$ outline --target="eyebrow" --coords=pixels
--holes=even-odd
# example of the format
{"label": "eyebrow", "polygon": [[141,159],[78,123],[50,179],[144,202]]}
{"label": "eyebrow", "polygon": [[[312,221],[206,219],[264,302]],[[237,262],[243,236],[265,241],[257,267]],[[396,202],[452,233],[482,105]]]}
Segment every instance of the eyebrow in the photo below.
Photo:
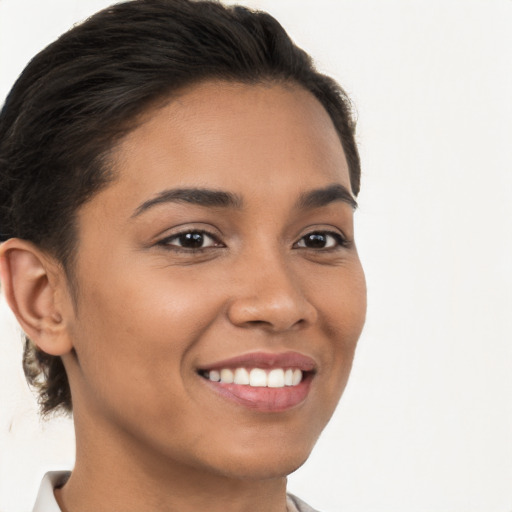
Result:
{"label": "eyebrow", "polygon": [[[220,190],[216,190],[201,188],[179,188],[161,191],[157,196],[146,201],[139,206],[132,215],[132,219],[153,207],[162,203],[182,202],[207,207],[215,207],[241,209],[243,206],[243,201],[241,197],[236,194]],[[340,184],[334,184],[324,188],[311,190],[301,195],[295,205],[297,209],[312,209],[322,207],[336,201],[341,201],[350,205],[353,209],[357,209],[357,203],[348,189],[344,186]]]}
{"label": "eyebrow", "polygon": [[180,188],[178,189],[171,189],[160,192],[157,196],[142,203],[135,211],[131,218],[136,217],[154,206],[164,203],[175,202],[182,202],[207,207],[234,208],[239,209],[242,207],[242,200],[238,195],[224,191],[199,188]]}
{"label": "eyebrow", "polygon": [[298,209],[311,209],[323,207],[333,202],[338,201],[344,202],[350,205],[355,210],[359,206],[350,191],[344,186],[340,184],[334,184],[324,188],[312,190],[301,195],[296,205]]}

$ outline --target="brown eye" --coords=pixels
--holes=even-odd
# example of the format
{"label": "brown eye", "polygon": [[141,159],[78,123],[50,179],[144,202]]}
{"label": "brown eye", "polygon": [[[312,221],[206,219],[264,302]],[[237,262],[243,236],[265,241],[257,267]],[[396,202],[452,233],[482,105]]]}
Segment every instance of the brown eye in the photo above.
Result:
{"label": "brown eye", "polygon": [[159,245],[163,245],[169,247],[175,247],[184,249],[197,250],[212,247],[219,247],[223,245],[218,240],[208,233],[201,231],[187,231],[166,238],[159,243]]}
{"label": "brown eye", "polygon": [[346,241],[340,234],[331,232],[312,232],[303,237],[297,242],[296,246],[300,248],[317,249],[330,249],[335,248],[338,246],[346,246]]}
{"label": "brown eye", "polygon": [[192,249],[203,247],[205,239],[204,233],[194,232],[192,233],[187,233],[177,236],[176,240],[181,247],[194,248]]}

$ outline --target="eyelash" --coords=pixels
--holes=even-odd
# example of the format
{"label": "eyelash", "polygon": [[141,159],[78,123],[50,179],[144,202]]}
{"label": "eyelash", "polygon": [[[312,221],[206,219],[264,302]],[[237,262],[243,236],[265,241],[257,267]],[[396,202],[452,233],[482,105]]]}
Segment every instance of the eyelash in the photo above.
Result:
{"label": "eyelash", "polygon": [[[188,229],[165,238],[156,244],[177,252],[195,253],[199,253],[212,248],[220,248],[225,247],[216,236],[204,230],[198,229]],[[199,234],[203,237],[207,237],[213,241],[212,245],[205,247],[199,247],[193,248],[176,245],[171,242],[187,235],[193,235]]]}
{"label": "eyelash", "polygon": [[328,251],[332,251],[337,249],[341,247],[346,248],[350,246],[349,240],[339,233],[331,231],[323,230],[316,230],[308,233],[302,237],[301,237],[299,241],[294,244],[294,246],[303,241],[306,237],[310,237],[316,235],[320,235],[327,238],[329,237],[333,238],[335,242],[335,246],[331,247],[314,248],[308,247],[300,247],[302,248],[311,250]]}
{"label": "eyelash", "polygon": [[[190,229],[172,235],[163,239],[156,244],[158,245],[177,252],[196,253],[200,253],[213,248],[222,248],[226,246],[214,235],[207,231],[199,229]],[[315,251],[334,251],[340,248],[346,248],[350,247],[350,241],[342,235],[340,233],[326,230],[317,230],[308,233],[300,238],[299,241],[293,244],[294,248],[307,237],[316,235],[320,235],[328,239],[330,237],[335,240],[335,245],[330,247],[323,247],[315,248],[304,246],[297,247],[300,249],[305,249]],[[172,242],[187,235],[200,235],[204,238],[207,237],[214,243],[205,247],[185,247],[173,244]]]}

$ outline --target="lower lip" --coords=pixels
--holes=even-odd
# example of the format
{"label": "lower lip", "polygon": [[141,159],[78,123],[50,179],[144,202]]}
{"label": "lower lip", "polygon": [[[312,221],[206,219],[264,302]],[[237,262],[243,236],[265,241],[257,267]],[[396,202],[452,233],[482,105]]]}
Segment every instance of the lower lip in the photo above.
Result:
{"label": "lower lip", "polygon": [[286,386],[281,388],[259,387],[254,387],[246,385],[229,384],[211,381],[203,377],[201,377],[209,387],[222,396],[233,402],[253,410],[263,412],[282,412],[297,406],[304,402],[308,395],[311,385],[313,374],[304,374],[303,380],[297,386]]}

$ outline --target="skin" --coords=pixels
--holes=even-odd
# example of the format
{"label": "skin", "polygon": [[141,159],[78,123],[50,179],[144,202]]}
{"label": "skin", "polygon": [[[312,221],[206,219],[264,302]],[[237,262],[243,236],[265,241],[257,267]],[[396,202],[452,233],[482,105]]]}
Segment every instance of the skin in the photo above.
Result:
{"label": "skin", "polygon": [[[76,466],[68,483],[55,493],[63,511],[233,511],[263,510],[285,512],[286,476],[304,462],[332,414],[345,386],[366,313],[366,293],[364,276],[354,242],[353,209],[346,198],[311,207],[297,207],[299,199],[313,190],[339,185],[350,191],[348,168],[343,150],[328,114],[312,95],[295,85],[247,85],[208,81],[188,89],[164,107],[147,113],[143,123],[123,140],[112,155],[117,178],[78,211],[79,251],[76,264],[77,307],[66,288],[63,271],[43,254],[14,243],[3,250],[12,254],[2,273],[20,275],[38,259],[49,290],[38,306],[42,323],[28,332],[46,351],[62,356],[71,384],[77,440]],[[261,412],[228,400],[211,390],[197,370],[213,362],[257,351],[266,353],[297,352],[315,360],[316,369],[307,398],[297,406],[278,412]],[[164,191],[183,187],[221,190],[236,195],[242,206],[205,206],[182,201],[164,201],[146,205]],[[202,250],[182,248],[177,232],[208,231]],[[321,233],[327,247],[308,247],[310,233]],[[12,290],[8,296],[24,327],[28,324]]]}

